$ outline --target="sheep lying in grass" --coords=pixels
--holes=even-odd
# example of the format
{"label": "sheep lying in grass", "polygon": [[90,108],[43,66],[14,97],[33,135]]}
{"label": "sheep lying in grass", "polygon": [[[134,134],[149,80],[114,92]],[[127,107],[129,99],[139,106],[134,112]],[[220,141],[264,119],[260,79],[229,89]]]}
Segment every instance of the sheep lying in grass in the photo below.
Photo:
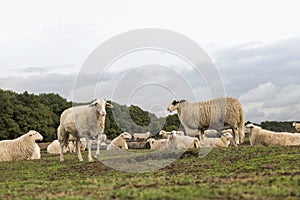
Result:
{"label": "sheep lying in grass", "polygon": [[293,128],[294,126],[296,130],[299,134],[300,132],[300,123],[294,122],[293,123]]}
{"label": "sheep lying in grass", "polygon": [[147,133],[134,133],[133,136],[133,140],[136,141],[146,141],[150,136],[151,135],[150,132],[145,132]]}
{"label": "sheep lying in grass", "polygon": [[232,98],[228,97],[226,98],[220,98],[207,101],[193,102],[191,103],[184,100],[174,100],[167,108],[169,112],[174,112],[172,111],[177,110],[180,121],[187,129],[198,130],[199,139],[202,140],[204,135],[202,129],[207,128],[211,126],[217,126],[220,128],[224,126],[230,126],[234,131],[235,145],[239,144],[244,142],[244,114],[242,106],[239,100]]}
{"label": "sheep lying in grass", "polygon": [[226,132],[225,133],[224,132],[220,138],[205,138],[203,141],[204,146],[219,147],[225,147],[227,148],[230,144],[233,138],[233,137],[230,133]]}
{"label": "sheep lying in grass", "polygon": [[[54,140],[53,142],[48,145],[47,149],[47,153],[52,154],[60,154],[61,148],[60,149],[60,144],[58,140]],[[76,151],[76,145],[75,141],[69,141],[67,147],[64,147],[63,150],[64,152],[62,153],[68,153],[66,152],[75,153]],[[83,151],[84,151],[86,146],[84,137],[83,139],[82,137],[80,140],[80,150]]]}
{"label": "sheep lying in grass", "polygon": [[251,124],[247,124],[245,128],[245,133],[249,134],[250,138],[250,145],[253,146],[257,145],[270,146],[295,146],[300,145],[300,134],[296,133],[280,132],[275,132],[263,129],[261,127]]}
{"label": "sheep lying in grass", "polygon": [[194,137],[186,136],[182,135],[178,135],[173,133],[170,137],[169,139],[169,143],[171,148],[179,149],[192,148],[200,148],[200,142],[198,138]]}
{"label": "sheep lying in grass", "polygon": [[31,130],[27,133],[13,140],[6,140],[0,141],[0,162],[7,161],[19,160],[23,160],[35,158],[38,156],[37,150],[39,150],[39,146],[37,149],[37,145],[35,142],[39,140],[41,141],[44,138],[41,134],[36,131]]}
{"label": "sheep lying in grass", "polygon": [[167,147],[168,145],[169,140],[167,139],[162,139],[156,140],[153,138],[149,138],[147,141],[147,143],[149,143],[151,151],[152,150],[157,150]]}
{"label": "sheep lying in grass", "polygon": [[115,150],[124,149],[128,149],[128,144],[127,146],[126,140],[128,140],[132,139],[132,137],[129,133],[125,132],[121,134],[118,137],[114,138],[108,146],[107,145],[107,150]]}

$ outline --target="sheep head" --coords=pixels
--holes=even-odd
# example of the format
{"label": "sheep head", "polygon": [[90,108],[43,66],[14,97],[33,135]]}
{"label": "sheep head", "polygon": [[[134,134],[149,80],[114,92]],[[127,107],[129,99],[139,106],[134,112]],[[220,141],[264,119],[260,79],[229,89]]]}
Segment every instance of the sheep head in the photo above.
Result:
{"label": "sheep head", "polygon": [[34,141],[42,141],[43,140],[43,136],[38,132],[33,130],[30,130],[29,132],[25,134],[27,137]]}
{"label": "sheep head", "polygon": [[221,135],[229,140],[232,140],[233,138],[232,134],[228,133],[230,132],[226,132]]}
{"label": "sheep head", "polygon": [[132,138],[131,134],[130,134],[126,132],[123,133],[119,135],[121,136],[121,137],[126,140],[126,139],[131,140]]}
{"label": "sheep head", "polygon": [[106,117],[106,108],[113,108],[112,104],[108,103],[105,100],[99,99],[95,101],[90,104],[89,107],[96,107],[97,114],[104,117],[105,115]]}
{"label": "sheep head", "polygon": [[173,100],[172,103],[171,102],[167,109],[169,112],[173,112],[174,110],[178,109],[180,101],[178,100]]}

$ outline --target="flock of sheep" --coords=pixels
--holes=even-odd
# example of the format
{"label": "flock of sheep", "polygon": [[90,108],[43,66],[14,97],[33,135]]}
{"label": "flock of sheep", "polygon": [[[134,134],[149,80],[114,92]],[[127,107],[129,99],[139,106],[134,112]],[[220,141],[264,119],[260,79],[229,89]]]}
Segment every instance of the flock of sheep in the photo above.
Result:
{"label": "flock of sheep", "polygon": [[[276,132],[266,130],[252,124],[245,125],[243,109],[241,103],[236,99],[228,97],[226,98],[220,98],[207,101],[195,102],[191,103],[184,100],[175,100],[171,102],[167,109],[170,112],[177,110],[178,116],[182,124],[185,128],[186,134],[181,131],[173,131],[169,132],[162,130],[159,133],[160,139],[151,138],[151,133],[136,133],[132,134],[125,132],[113,139],[106,147],[107,150],[128,149],[128,141],[132,140],[142,142],[149,145],[151,150],[157,150],[165,148],[171,149],[214,147],[227,147],[231,144],[235,146],[244,143],[245,133],[249,135],[251,146],[258,145],[270,145],[289,146],[300,145],[300,123],[293,122],[293,125],[298,133]],[[96,153],[95,157],[98,158],[101,144],[106,141],[106,135],[103,134],[105,127],[106,108],[113,108],[113,106],[104,100],[99,99],[88,105],[73,107],[65,110],[61,115],[60,120],[60,124],[57,130],[57,135],[58,139],[52,142],[47,148],[47,153],[54,154],[60,154],[60,161],[64,162],[64,153],[68,152],[72,153],[76,151],[79,161],[83,161],[81,151],[88,150],[88,161],[93,162],[91,150],[92,146],[92,140],[96,140]],[[29,132],[13,140],[6,140],[0,141],[0,162],[7,161],[30,159],[41,159],[40,149],[36,142],[42,140],[43,136],[36,131],[29,131]],[[197,137],[189,136],[189,130],[197,130]],[[231,129],[222,130],[225,126]],[[211,130],[212,127],[218,130]]]}

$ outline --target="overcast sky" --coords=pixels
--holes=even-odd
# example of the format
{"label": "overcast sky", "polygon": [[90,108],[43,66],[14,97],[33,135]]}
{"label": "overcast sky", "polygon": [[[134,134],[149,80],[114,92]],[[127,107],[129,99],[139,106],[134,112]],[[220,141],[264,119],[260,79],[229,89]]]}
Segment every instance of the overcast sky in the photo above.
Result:
{"label": "overcast sky", "polygon": [[240,99],[244,106],[247,121],[259,122],[267,120],[300,120],[300,81],[298,73],[300,66],[300,28],[299,23],[300,15],[298,1],[260,1],[256,0],[248,1],[167,1],[129,1],[34,1],[30,0],[22,1],[1,1],[0,14],[0,88],[22,92],[26,91],[36,93],[55,92],[70,100],[89,101],[97,97],[110,99],[123,104],[136,104],[161,116],[167,115],[166,108],[169,102],[175,98],[186,99],[191,101],[209,99],[211,95],[206,78],[196,73],[191,65],[177,56],[161,51],[148,51],[134,52],[116,60],[102,77],[96,74],[87,75],[82,78],[83,82],[77,84],[76,80],[83,64],[92,51],[105,41],[124,32],[142,28],[160,28],[174,31],[184,35],[197,43],[205,50],[217,69],[224,85],[225,95]]}

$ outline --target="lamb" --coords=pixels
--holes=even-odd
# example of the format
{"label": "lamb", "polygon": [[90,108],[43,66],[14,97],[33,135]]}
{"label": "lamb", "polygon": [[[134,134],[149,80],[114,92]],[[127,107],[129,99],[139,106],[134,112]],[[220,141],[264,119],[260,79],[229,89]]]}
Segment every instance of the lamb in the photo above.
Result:
{"label": "lamb", "polygon": [[226,132],[225,133],[224,132],[220,138],[206,138],[203,140],[204,146],[221,147],[225,147],[227,148],[230,144],[233,138],[233,137],[230,133]]}
{"label": "lamb", "polygon": [[168,139],[169,137],[172,133],[170,132],[166,132],[168,131],[161,130],[159,133],[160,136],[164,139]]}
{"label": "lamb", "polygon": [[[47,153],[52,154],[60,154],[61,149],[60,148],[60,144],[58,140],[54,140],[53,142],[48,145],[47,149]],[[64,151],[65,154],[68,151],[68,147],[64,147],[63,151]],[[74,144],[73,143],[71,140],[68,145],[69,147],[70,143]]]}
{"label": "lamb", "polygon": [[171,148],[179,149],[192,148],[200,148],[200,142],[198,138],[194,137],[178,135],[174,133],[170,136],[169,141],[169,143]]}
{"label": "lamb", "polygon": [[263,129],[261,127],[251,124],[247,124],[245,129],[245,133],[249,134],[250,138],[250,145],[253,146],[259,145],[266,146],[296,146],[300,145],[300,134],[296,133],[280,132],[275,132]]}
{"label": "lamb", "polygon": [[204,136],[202,129],[206,129],[212,127],[220,128],[224,126],[229,126],[233,129],[234,133],[234,140],[235,145],[239,144],[244,142],[244,114],[242,106],[238,99],[227,97],[225,98],[219,98],[207,101],[193,102],[191,103],[187,101],[183,100],[175,100],[168,106],[167,110],[170,112],[177,110],[178,117],[186,129],[194,129],[198,130],[198,135],[200,140],[203,140]]}
{"label": "lamb", "polygon": [[185,132],[181,131],[172,130],[171,133],[172,134],[180,135],[183,136],[185,134],[183,133]]}
{"label": "lamb", "polygon": [[[76,140],[76,149],[80,149],[80,138],[85,138],[87,143],[88,151],[88,161],[92,163],[93,159],[91,153],[91,139],[97,138],[97,144],[96,157],[99,157],[100,143],[101,143],[100,139],[101,135],[104,131],[105,127],[105,120],[106,112],[105,108],[113,108],[113,106],[104,100],[99,99],[93,102],[89,105],[85,105],[73,107],[65,110],[61,115],[60,120],[60,124],[57,130],[58,139],[60,143],[60,149],[61,147],[60,156],[60,162],[64,161],[63,152],[64,154],[63,148],[68,145],[69,135],[72,135]],[[77,155],[80,162],[84,161],[81,154],[81,151],[77,151]]]}
{"label": "lamb", "polygon": [[296,130],[299,134],[300,132],[300,123],[296,122],[293,122],[293,128],[294,126]]}
{"label": "lamb", "polygon": [[128,140],[132,139],[132,137],[129,133],[125,132],[121,134],[118,137],[114,138],[108,146],[107,145],[107,150],[115,150],[124,149],[128,149],[128,144],[127,146],[126,140]]}
{"label": "lamb", "polygon": [[152,150],[158,150],[164,148],[168,146],[169,140],[167,139],[162,139],[156,140],[153,138],[149,138],[147,141],[147,143],[149,143],[151,151]]}
{"label": "lamb", "polygon": [[147,133],[134,133],[133,136],[133,140],[135,141],[139,140],[137,141],[146,141],[150,136],[151,135],[150,132],[145,132]]}
{"label": "lamb", "polygon": [[0,141],[0,162],[9,161],[20,160],[24,160],[35,159],[38,155],[37,150],[37,145],[35,142],[39,140],[43,140],[43,136],[38,132],[32,130],[27,133],[15,139],[11,140],[6,140]]}

